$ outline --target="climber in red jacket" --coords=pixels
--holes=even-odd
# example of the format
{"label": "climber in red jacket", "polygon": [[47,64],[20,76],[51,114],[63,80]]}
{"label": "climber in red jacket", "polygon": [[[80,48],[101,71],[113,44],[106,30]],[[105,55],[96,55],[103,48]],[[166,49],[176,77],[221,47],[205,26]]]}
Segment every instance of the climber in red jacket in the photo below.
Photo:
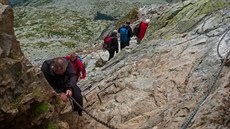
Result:
{"label": "climber in red jacket", "polygon": [[150,19],[146,19],[146,20],[141,22],[139,26],[139,32],[137,38],[137,44],[140,44],[141,41],[144,37],[146,31],[148,27],[148,25],[150,21]]}
{"label": "climber in red jacket", "polygon": [[86,71],[82,62],[79,56],[78,57],[74,51],[73,53],[71,53],[65,57],[71,62],[71,63],[73,67],[76,74],[76,79],[77,83],[79,78],[81,79],[84,79],[86,76]]}

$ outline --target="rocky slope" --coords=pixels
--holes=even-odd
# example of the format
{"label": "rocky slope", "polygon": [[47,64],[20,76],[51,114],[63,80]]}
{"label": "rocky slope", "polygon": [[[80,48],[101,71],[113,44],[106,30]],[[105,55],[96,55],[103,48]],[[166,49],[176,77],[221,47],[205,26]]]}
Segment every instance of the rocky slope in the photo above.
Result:
{"label": "rocky slope", "polygon": [[[230,5],[229,1],[221,0],[216,1],[208,0],[191,0],[186,1],[182,4],[175,4],[170,7],[156,19],[153,18],[148,30],[145,40],[140,46],[136,46],[134,41],[132,41],[133,45],[125,50],[120,52],[114,59],[98,70],[86,80],[80,83],[83,93],[88,101],[86,103],[86,109],[95,116],[120,129],[172,129],[179,128],[184,129],[188,128],[195,129],[193,128],[202,129],[207,128],[212,129],[221,128],[225,129],[230,128],[229,115],[230,98],[229,90],[230,80],[229,67],[223,66],[217,53],[217,47],[220,42],[219,50],[222,57],[226,57],[230,50],[229,38],[230,34],[229,29],[229,23]],[[95,128],[100,129],[107,128],[93,120],[85,114],[79,121],[78,127],[82,129],[88,129]],[[103,103],[100,104],[100,98]]]}
{"label": "rocky slope", "polygon": [[[62,56],[67,54],[70,52],[75,50],[75,48],[82,48],[88,45],[96,44],[97,43],[101,43],[100,41],[96,41],[101,34],[108,26],[112,26],[128,13],[132,8],[150,4],[158,2],[164,2],[164,0],[154,0],[156,1],[148,0],[144,0],[140,1],[136,0],[132,1],[112,0],[99,0],[95,1],[89,0],[52,0],[26,0],[28,1],[20,0],[11,0],[10,3],[17,4],[18,1],[20,6],[14,6],[15,14],[15,30],[16,36],[21,43],[22,50],[28,59],[35,65],[40,65],[42,61],[48,58],[52,58],[56,56]],[[114,21],[106,20],[93,20],[97,12],[111,16],[116,19]]]}
{"label": "rocky slope", "polygon": [[[95,68],[95,66],[91,66],[87,69],[94,72],[89,73],[87,78],[79,83],[85,97],[85,109],[95,116],[108,123],[120,129],[172,129],[179,128],[183,129],[192,128],[203,129],[230,128],[229,111],[230,108],[229,93],[230,80],[229,67],[224,66],[221,62],[217,52],[217,46],[219,46],[219,53],[222,57],[226,57],[229,50],[230,24],[230,3],[226,0],[188,0],[183,3],[166,6],[141,8],[144,16],[152,18],[145,39],[140,45],[136,45],[135,36],[132,40],[131,46],[122,51],[118,54],[110,61],[100,68]],[[102,129],[106,128],[89,117],[85,113],[79,118],[71,112],[59,116],[62,106],[39,71],[31,65],[21,52],[19,44],[15,37],[13,29],[13,11],[9,6],[5,5],[6,1],[0,0],[0,21],[0,92],[0,128],[17,128],[21,129],[32,128],[38,129],[42,128],[55,129],[59,128],[64,129]],[[105,56],[103,50],[89,54],[86,58],[94,64],[95,59]],[[152,12],[159,11],[160,16]],[[62,117],[61,121],[58,119]]]}

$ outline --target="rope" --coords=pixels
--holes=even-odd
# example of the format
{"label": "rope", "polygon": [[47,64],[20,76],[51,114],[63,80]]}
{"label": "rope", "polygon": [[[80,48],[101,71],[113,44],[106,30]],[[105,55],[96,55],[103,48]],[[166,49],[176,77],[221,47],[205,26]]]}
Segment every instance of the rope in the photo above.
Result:
{"label": "rope", "polygon": [[70,96],[69,98],[80,108],[89,116],[99,123],[100,123],[105,126],[109,128],[110,129],[118,129],[109,124],[99,119],[91,114],[82,107],[74,98]]}

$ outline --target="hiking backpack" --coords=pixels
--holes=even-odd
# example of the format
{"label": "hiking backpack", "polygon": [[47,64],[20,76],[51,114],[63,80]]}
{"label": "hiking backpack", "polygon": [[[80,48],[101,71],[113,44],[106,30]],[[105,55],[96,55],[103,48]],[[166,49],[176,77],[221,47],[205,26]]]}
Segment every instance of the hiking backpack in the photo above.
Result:
{"label": "hiking backpack", "polygon": [[[78,60],[82,63],[83,68],[83,72],[84,70],[86,73],[85,67],[86,69],[87,65],[84,61],[83,63],[83,58],[81,56],[77,55],[75,60],[73,61],[71,61],[70,56],[71,55],[66,56],[65,58],[70,61],[72,65],[77,64],[76,65],[76,67],[78,71],[80,71],[79,67]],[[73,64],[73,63],[74,63],[75,64]],[[75,68],[74,67],[74,69],[75,69]]]}
{"label": "hiking backpack", "polygon": [[78,58],[82,63],[83,65],[83,58],[79,56],[77,56],[77,60]]}
{"label": "hiking backpack", "polygon": [[[83,61],[83,58],[81,56],[77,56],[77,60],[80,60],[83,65],[83,70],[85,70],[86,65]],[[78,66],[78,63],[77,64]]]}
{"label": "hiking backpack", "polygon": [[122,27],[120,30],[120,41],[123,42],[127,42],[128,40],[128,31],[126,27]]}
{"label": "hiking backpack", "polygon": [[108,34],[104,39],[103,49],[104,49],[108,50],[110,48],[110,44],[112,39]]}
{"label": "hiking backpack", "polygon": [[80,71],[78,61],[79,59],[80,61],[81,62],[83,67],[83,71],[86,77],[86,71],[85,67],[86,69],[86,65],[83,61],[83,58],[79,56],[77,56],[77,61],[76,59],[77,63],[77,65],[76,63],[78,70],[79,71]]}
{"label": "hiking backpack", "polygon": [[137,24],[134,29],[133,32],[134,35],[137,36],[138,36],[140,28],[140,24]]}

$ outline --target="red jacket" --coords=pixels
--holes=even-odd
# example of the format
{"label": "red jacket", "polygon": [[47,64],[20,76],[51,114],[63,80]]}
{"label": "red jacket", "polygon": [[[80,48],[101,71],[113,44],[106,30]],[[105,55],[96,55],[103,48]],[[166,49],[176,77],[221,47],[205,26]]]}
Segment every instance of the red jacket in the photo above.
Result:
{"label": "red jacket", "polygon": [[79,78],[81,73],[82,73],[82,75],[81,79],[84,79],[86,76],[86,71],[81,61],[78,57],[73,61],[71,60],[69,55],[66,56],[66,57],[71,63],[73,67],[76,74],[76,80],[78,81]]}
{"label": "red jacket", "polygon": [[144,37],[146,31],[148,27],[148,23],[142,22],[140,24],[140,28],[138,36],[138,39],[141,41]]}

